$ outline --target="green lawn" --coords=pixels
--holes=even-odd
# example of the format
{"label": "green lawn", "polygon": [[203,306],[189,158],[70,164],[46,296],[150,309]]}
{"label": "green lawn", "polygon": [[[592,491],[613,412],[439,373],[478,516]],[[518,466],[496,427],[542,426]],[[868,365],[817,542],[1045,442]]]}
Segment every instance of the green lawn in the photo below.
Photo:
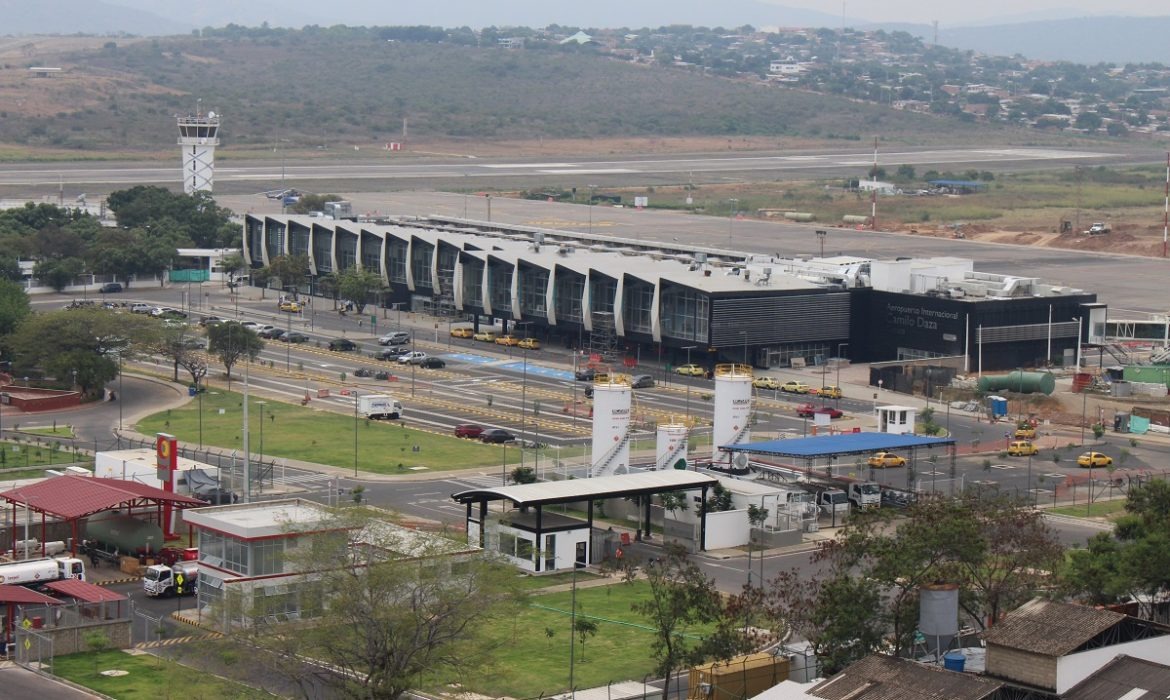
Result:
{"label": "green lawn", "polygon": [[76,437],[71,425],[61,425],[59,426],[31,426],[21,428],[19,432],[40,436],[72,439]]}
{"label": "green lawn", "polygon": [[[646,620],[631,610],[632,603],[648,596],[647,583],[639,582],[577,590],[578,613],[593,617],[598,626],[597,635],[587,639],[583,652],[578,637],[570,634],[570,592],[533,596],[525,612],[481,632],[476,645],[491,649],[486,655],[492,660],[458,681],[464,690],[495,697],[531,698],[569,690],[569,639],[576,645],[575,684],[578,689],[603,686],[612,681],[640,680],[653,672],[654,662],[651,656],[652,632],[646,628]],[[436,692],[450,692],[451,687],[435,682],[429,689]]]}
{"label": "green lawn", "polygon": [[[264,458],[283,457],[345,467],[354,466],[354,417],[275,401],[250,397],[250,449]],[[361,471],[386,474],[412,473],[412,467],[424,467],[430,471],[500,466],[505,451],[502,447],[404,427],[398,423],[362,420],[356,422],[358,434],[358,466]],[[232,450],[242,449],[242,393],[215,391],[203,395],[202,444]],[[138,423],[137,429],[145,434],[165,432],[175,435],[184,443],[197,444],[199,437],[199,401],[192,401],[182,407],[151,415]],[[519,464],[519,450],[511,447],[506,450],[508,465]]]}
{"label": "green lawn", "polygon": [[[571,584],[573,575],[572,571],[550,574],[537,576],[533,575],[518,575],[516,587],[521,590],[530,591],[537,591],[541,589],[564,584]],[[595,574],[579,570],[576,577],[578,584],[588,581],[594,581],[601,577]]]}
{"label": "green lawn", "polygon": [[1097,501],[1088,506],[1083,504],[1050,509],[1051,513],[1075,517],[1111,517],[1123,514],[1126,502],[1125,498],[1116,500]]}
{"label": "green lawn", "polygon": [[[235,700],[260,700],[277,697],[264,691],[246,686],[178,664],[149,655],[131,655],[121,651],[111,651],[84,653],[55,657],[53,664],[54,673],[73,682],[118,700],[165,700],[169,698],[188,700],[230,699]],[[112,677],[99,675],[104,670],[127,670],[127,675]]]}
{"label": "green lawn", "polygon": [[[71,443],[44,437],[26,440],[5,440],[0,443],[0,469],[56,465],[79,464],[87,465],[90,461],[89,455],[84,456],[79,460],[75,459]],[[4,476],[2,478],[26,478]]]}

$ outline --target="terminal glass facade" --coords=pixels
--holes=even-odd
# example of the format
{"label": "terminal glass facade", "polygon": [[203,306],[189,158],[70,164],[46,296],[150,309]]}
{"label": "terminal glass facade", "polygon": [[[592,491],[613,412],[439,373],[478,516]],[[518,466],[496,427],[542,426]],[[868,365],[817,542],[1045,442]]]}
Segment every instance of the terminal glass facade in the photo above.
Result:
{"label": "terminal glass facade", "polygon": [[549,270],[538,267],[520,266],[519,291],[521,314],[526,318],[530,316],[538,316],[543,318],[547,316],[547,298],[546,294],[549,278]]}
{"label": "terminal glass facade", "polygon": [[313,257],[318,275],[326,274],[333,271],[333,259],[332,254],[333,238],[332,231],[319,227],[315,227],[313,231],[312,241]]}
{"label": "terminal glass facade", "polygon": [[412,242],[410,251],[413,282],[416,290],[430,290],[433,286],[431,274],[432,262],[434,251],[434,245],[416,238]]}
{"label": "terminal glass facade", "polygon": [[354,232],[337,229],[336,250],[338,272],[354,268],[356,266],[357,254],[357,247],[358,237]]}
{"label": "terminal glass facade", "polygon": [[490,259],[488,273],[489,296],[493,315],[499,317],[511,315],[511,305],[513,266],[508,263]]}
{"label": "terminal glass facade", "polygon": [[389,278],[392,283],[403,284],[407,284],[406,257],[407,259],[408,246],[406,241],[391,236],[387,242],[386,259],[387,257],[387,269]]}
{"label": "terminal glass facade", "polygon": [[295,256],[298,255],[309,256],[310,252],[309,247],[310,236],[308,227],[290,221],[289,232],[289,246],[290,254]]}
{"label": "terminal glass facade", "polygon": [[623,292],[623,315],[625,332],[652,333],[652,328],[654,311],[653,307],[654,295],[654,286],[648,282],[627,276],[625,280]]}
{"label": "terminal glass facade", "polygon": [[361,262],[363,270],[377,274],[381,273],[381,239],[364,232],[361,235]]}
{"label": "terminal glass facade", "polygon": [[604,276],[594,272],[589,276],[591,305],[590,311],[594,313],[613,313],[617,287],[616,279]]}
{"label": "terminal glass facade", "polygon": [[585,285],[585,275],[559,267],[556,271],[556,279],[553,292],[554,298],[556,319],[558,323],[567,322],[581,323],[583,319],[582,308],[582,301]]}
{"label": "terminal glass facade", "polygon": [[709,299],[707,294],[685,287],[664,282],[661,288],[660,303],[660,314],[661,330],[663,337],[706,343],[708,338]]}
{"label": "terminal glass facade", "polygon": [[484,264],[481,260],[468,257],[464,260],[462,281],[463,287],[463,305],[465,309],[482,310],[483,289],[482,287]]}

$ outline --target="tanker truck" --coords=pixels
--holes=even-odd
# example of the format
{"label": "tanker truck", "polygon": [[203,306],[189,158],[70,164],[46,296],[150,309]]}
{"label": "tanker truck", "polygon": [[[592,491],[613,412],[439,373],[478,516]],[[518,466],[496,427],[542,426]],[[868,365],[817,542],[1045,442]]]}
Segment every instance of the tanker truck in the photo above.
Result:
{"label": "tanker truck", "polygon": [[0,564],[0,584],[34,586],[57,580],[69,579],[86,580],[84,563],[81,559],[66,557],[61,557]]}
{"label": "tanker truck", "polygon": [[147,567],[143,580],[144,593],[150,597],[163,597],[193,595],[197,592],[198,570],[195,561],[180,561],[170,566],[158,564]]}

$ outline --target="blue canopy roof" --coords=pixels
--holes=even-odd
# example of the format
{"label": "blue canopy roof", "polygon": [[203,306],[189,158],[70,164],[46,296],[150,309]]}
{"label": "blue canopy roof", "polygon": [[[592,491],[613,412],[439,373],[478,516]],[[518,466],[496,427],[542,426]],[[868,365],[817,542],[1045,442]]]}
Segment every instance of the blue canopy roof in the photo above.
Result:
{"label": "blue canopy roof", "polygon": [[946,187],[960,187],[974,189],[986,188],[987,183],[978,181],[950,179],[936,179],[928,181],[931,185]]}
{"label": "blue canopy roof", "polygon": [[733,452],[739,452],[808,458],[841,454],[867,453],[890,450],[950,445],[956,442],[951,438],[941,438],[923,437],[910,434],[896,434],[876,432],[858,432],[832,435],[724,445],[721,449]]}

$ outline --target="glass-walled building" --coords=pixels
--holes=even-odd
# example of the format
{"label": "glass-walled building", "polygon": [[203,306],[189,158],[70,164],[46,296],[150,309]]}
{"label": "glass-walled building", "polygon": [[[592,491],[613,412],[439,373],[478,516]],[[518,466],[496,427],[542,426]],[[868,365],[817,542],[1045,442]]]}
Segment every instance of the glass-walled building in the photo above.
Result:
{"label": "glass-walled building", "polygon": [[[912,328],[902,321],[881,333],[873,329],[892,314],[877,307],[926,308],[929,298],[956,297],[965,288],[987,283],[988,273],[973,273],[967,260],[943,258],[912,262],[843,257],[810,260],[738,255],[712,249],[684,248],[579,233],[492,225],[451,224],[439,219],[368,222],[303,217],[246,215],[242,250],[251,267],[262,267],[284,251],[307,251],[315,276],[357,267],[380,275],[388,289],[377,301],[403,308],[509,332],[516,323],[524,324],[524,334],[584,349],[591,335],[614,338],[613,351],[632,356],[648,350],[670,362],[687,358],[709,368],[718,362],[747,362],[758,367],[817,365],[834,356],[891,360],[923,353],[974,352],[976,309],[997,309],[996,329],[984,331],[984,357],[998,367],[1019,365],[1023,358],[1005,340],[1017,337],[1002,329],[1030,323],[1029,340],[1044,339],[1046,353],[1057,354],[1076,342],[1073,321],[1096,295],[1026,280],[1002,280],[1004,292],[992,288],[965,297],[972,313],[942,321],[925,317]],[[1036,325],[1040,307],[1053,309],[1052,328]],[[893,287],[888,293],[897,303],[875,293]],[[1002,292],[1014,298],[991,299]]]}

